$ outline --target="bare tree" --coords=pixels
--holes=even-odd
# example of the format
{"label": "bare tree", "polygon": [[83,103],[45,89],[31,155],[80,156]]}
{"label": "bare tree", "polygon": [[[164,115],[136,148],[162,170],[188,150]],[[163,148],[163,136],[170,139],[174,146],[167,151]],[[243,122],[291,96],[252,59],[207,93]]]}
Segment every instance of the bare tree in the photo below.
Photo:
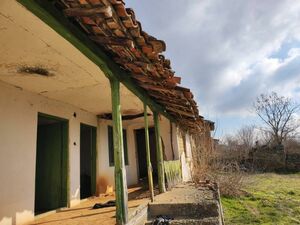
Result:
{"label": "bare tree", "polygon": [[243,126],[234,133],[234,134],[230,135],[226,135],[223,141],[224,144],[223,147],[224,150],[230,151],[230,157],[231,157],[237,160],[241,160],[247,156],[250,150],[254,145],[255,134],[254,130],[254,126],[248,125],[244,125],[246,126]]}
{"label": "bare tree", "polygon": [[300,105],[293,102],[288,98],[282,96],[278,96],[274,91],[270,94],[261,94],[256,100],[254,104],[254,108],[257,114],[262,120],[266,124],[265,131],[269,132],[275,144],[281,144],[287,137],[295,132],[299,126],[299,124],[294,118],[295,113],[300,109]]}
{"label": "bare tree", "polygon": [[254,126],[250,125],[248,125],[241,127],[237,132],[237,138],[240,144],[247,150],[251,149],[254,145],[255,134],[254,131]]}
{"label": "bare tree", "polygon": [[256,144],[263,145],[270,145],[268,144],[272,143],[273,137],[272,138],[272,134],[269,130],[263,129],[259,129],[258,131],[257,138],[258,136]]}

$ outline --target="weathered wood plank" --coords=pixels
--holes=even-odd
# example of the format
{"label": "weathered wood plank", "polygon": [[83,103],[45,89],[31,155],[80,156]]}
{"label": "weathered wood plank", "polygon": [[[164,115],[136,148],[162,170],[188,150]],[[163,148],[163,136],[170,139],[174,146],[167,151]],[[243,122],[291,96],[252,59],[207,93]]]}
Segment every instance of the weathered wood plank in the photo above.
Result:
{"label": "weathered wood plank", "polygon": [[174,89],[185,92],[190,92],[190,89],[184,87],[178,86]]}
{"label": "weathered wood plank", "polygon": [[189,108],[189,106],[187,102],[185,103],[187,104],[182,104],[174,103],[171,101],[160,100],[158,99],[157,101],[162,104],[167,106],[171,106],[172,107],[185,109]]}
{"label": "weathered wood plank", "polygon": [[175,76],[171,78],[173,81],[179,84],[181,83],[181,77],[179,77]]}
{"label": "weathered wood plank", "polygon": [[89,36],[91,40],[92,40],[98,43],[103,44],[116,45],[132,47],[134,46],[133,41],[127,38],[108,37],[100,36]]}
{"label": "weathered wood plank", "polygon": [[140,75],[132,74],[132,77],[137,80],[141,82],[146,82],[150,83],[161,82],[161,79],[156,78],[152,78],[151,76],[151,78],[145,75]]}
{"label": "weathered wood plank", "polygon": [[173,95],[171,96],[161,94],[157,92],[151,91],[149,91],[149,95],[158,99],[162,99],[162,100],[174,102],[179,103],[186,104],[188,103],[186,99],[179,98],[175,98]]}
{"label": "weathered wood plank", "polygon": [[91,16],[97,14],[104,14],[106,18],[107,17],[112,17],[112,11],[111,7],[106,6],[104,7],[86,8],[68,8],[64,10],[65,15],[69,17],[76,17],[87,16]]}
{"label": "weathered wood plank", "polygon": [[[144,113],[140,113],[138,114],[126,115],[122,115],[122,121],[125,120],[132,120],[142,117],[144,117]],[[97,115],[97,117],[103,119],[108,120],[112,120],[112,114],[110,113],[107,113],[103,114]],[[148,114],[148,116],[151,116],[151,114]]]}
{"label": "weathered wood plank", "polygon": [[191,118],[195,118],[195,114],[193,112],[189,112],[182,110],[180,110],[180,109],[169,106],[166,106],[166,109],[171,111],[174,112],[178,113],[178,114],[186,116]]}
{"label": "weathered wood plank", "polygon": [[166,89],[166,88],[162,86],[158,86],[146,83],[140,82],[138,82],[139,85],[144,88],[148,90],[153,90],[162,92],[166,92],[168,93],[172,91],[173,90]]}

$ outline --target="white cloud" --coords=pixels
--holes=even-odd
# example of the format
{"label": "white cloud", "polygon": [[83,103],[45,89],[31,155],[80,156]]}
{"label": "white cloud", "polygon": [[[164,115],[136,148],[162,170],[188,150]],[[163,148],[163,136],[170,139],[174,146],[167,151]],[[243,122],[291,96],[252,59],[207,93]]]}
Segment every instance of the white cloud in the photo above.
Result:
{"label": "white cloud", "polygon": [[142,22],[144,30],[167,42],[167,55],[171,60],[173,69],[183,78],[183,85],[191,87],[204,115],[218,115],[221,124],[223,119],[220,114],[227,115],[245,116],[249,114],[249,107],[258,94],[274,90],[281,94],[295,98],[300,96],[300,1],[288,0],[229,0],[225,1],[221,0],[191,0],[187,1],[181,0],[176,1],[160,0],[147,1],[135,0],[128,0],[127,3],[135,9],[138,19]]}

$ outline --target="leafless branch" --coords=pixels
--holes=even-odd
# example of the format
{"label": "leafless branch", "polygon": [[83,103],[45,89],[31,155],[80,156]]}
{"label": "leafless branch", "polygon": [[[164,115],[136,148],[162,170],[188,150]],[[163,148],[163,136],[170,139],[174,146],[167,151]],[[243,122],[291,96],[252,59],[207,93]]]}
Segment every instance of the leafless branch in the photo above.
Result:
{"label": "leafless branch", "polygon": [[296,112],[300,109],[300,105],[293,102],[288,98],[282,96],[278,96],[274,91],[270,94],[261,94],[256,100],[254,104],[254,108],[256,113],[259,117],[264,122],[266,126],[264,130],[267,131],[271,134],[273,141],[277,144],[281,144],[285,139],[299,128],[300,124],[294,120],[294,116]]}

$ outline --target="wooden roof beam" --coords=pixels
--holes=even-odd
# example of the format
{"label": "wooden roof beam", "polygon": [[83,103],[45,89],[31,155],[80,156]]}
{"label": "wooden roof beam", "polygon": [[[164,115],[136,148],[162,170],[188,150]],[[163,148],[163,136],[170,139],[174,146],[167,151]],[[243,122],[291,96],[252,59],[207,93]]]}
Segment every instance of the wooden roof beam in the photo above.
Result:
{"label": "wooden roof beam", "polygon": [[108,18],[113,16],[112,9],[110,6],[106,6],[104,7],[86,8],[68,8],[64,10],[64,14],[69,17],[75,17],[92,16],[98,14],[102,14],[106,17]]}
{"label": "wooden roof beam", "polygon": [[171,96],[160,94],[152,90],[150,90],[149,93],[149,95],[158,99],[160,99],[168,101],[177,102],[183,104],[187,104],[188,101],[185,99],[179,98],[175,98],[172,96]]}
{"label": "wooden roof beam", "polygon": [[133,41],[127,38],[108,37],[103,36],[89,36],[90,38],[91,39],[96,42],[101,44],[118,45],[123,46],[134,47],[134,45]]}
{"label": "wooden roof beam", "polygon": [[182,104],[174,103],[169,101],[161,100],[158,99],[157,101],[162,104],[165,105],[169,106],[168,105],[173,107],[177,107],[185,109],[189,109],[190,107],[190,106],[186,104]]}
{"label": "wooden roof beam", "polygon": [[191,118],[195,118],[195,115],[193,113],[181,110],[173,107],[167,106],[166,105],[166,109],[171,111],[174,112],[178,113],[178,114],[186,116]]}
{"label": "wooden roof beam", "polygon": [[141,82],[138,82],[140,86],[148,90],[153,90],[162,92],[166,92],[168,93],[173,91],[165,88],[167,87],[162,86],[158,86],[154,85]]}

